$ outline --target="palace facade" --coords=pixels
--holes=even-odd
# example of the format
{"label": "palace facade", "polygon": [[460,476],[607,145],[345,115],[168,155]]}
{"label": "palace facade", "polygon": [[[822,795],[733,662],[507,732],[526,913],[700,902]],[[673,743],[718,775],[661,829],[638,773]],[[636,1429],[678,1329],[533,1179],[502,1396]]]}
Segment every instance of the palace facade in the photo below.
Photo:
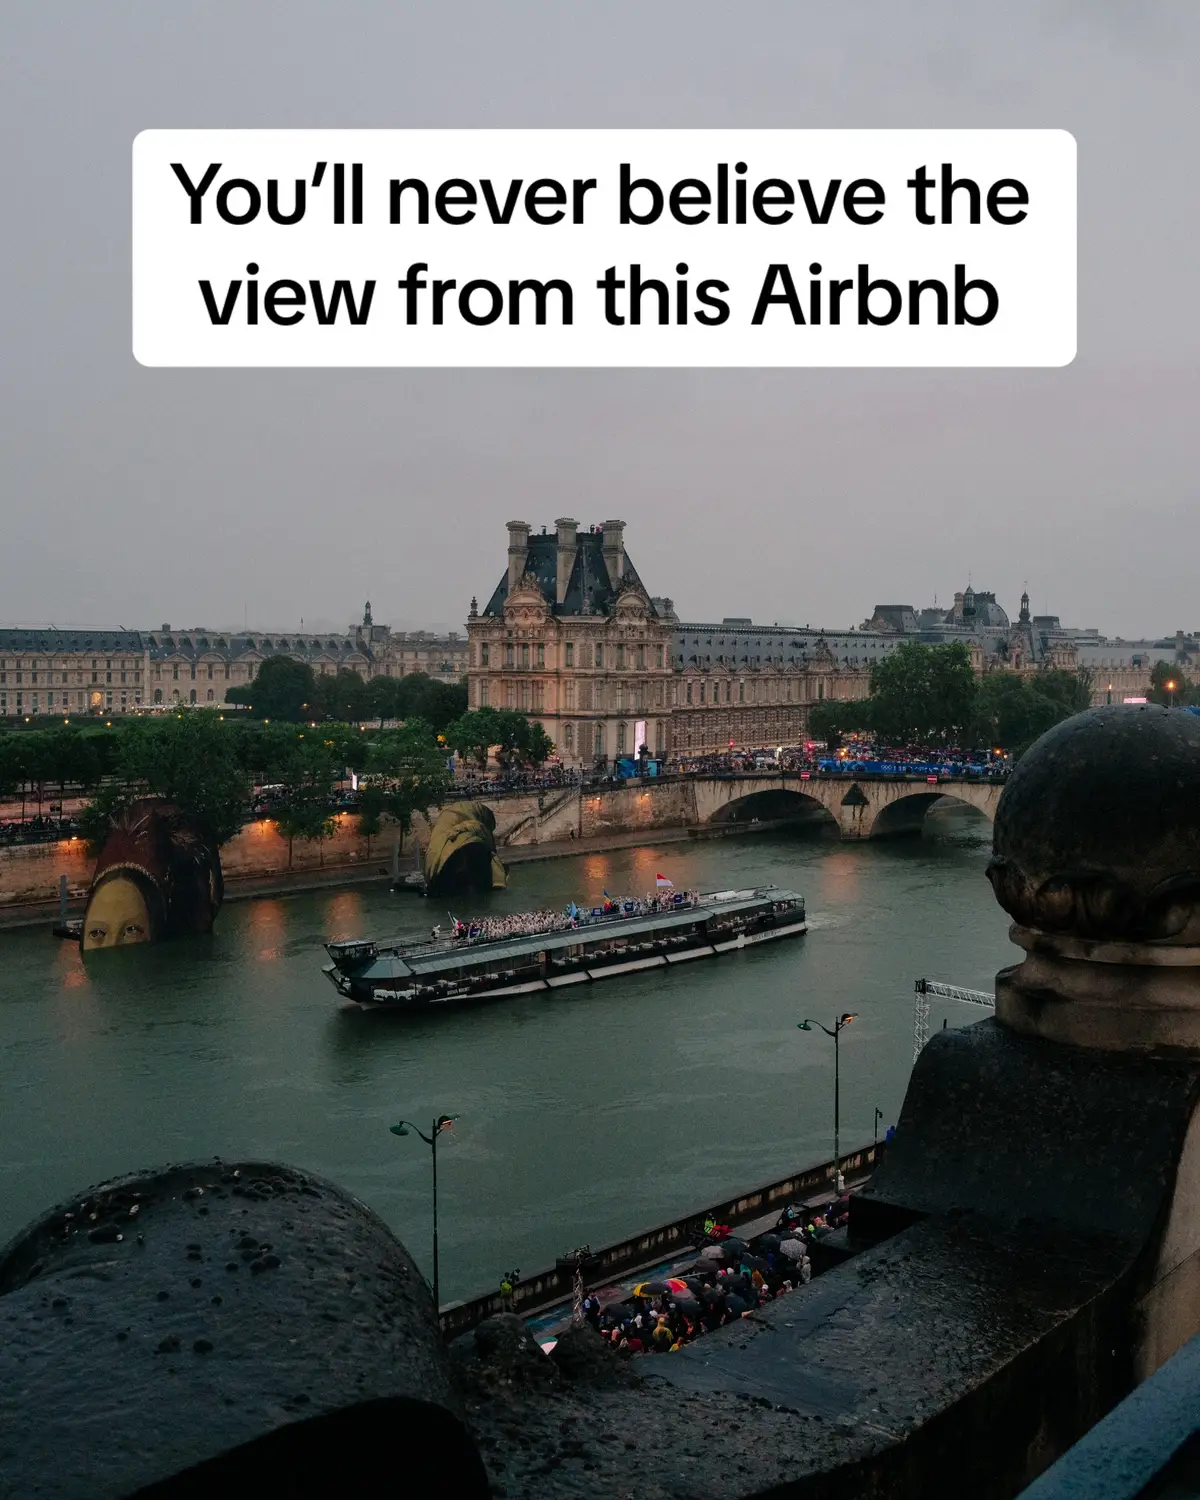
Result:
{"label": "palace facade", "polygon": [[[636,755],[643,744],[654,756],[700,754],[741,746],[795,745],[805,738],[811,705],[826,699],[847,700],[867,696],[870,643],[853,632],[855,666],[838,659],[821,632],[755,627],[748,621],[726,621],[722,626],[681,624],[670,599],[648,594],[624,546],[625,522],[611,519],[582,531],[573,518],[562,518],[536,535],[525,521],[508,522],[508,568],[482,610],[473,599],[468,623],[470,707],[512,708],[539,720],[567,765],[590,765],[597,759]],[[687,650],[694,637],[696,645],[721,642],[717,650]]]}
{"label": "palace facade", "polygon": [[362,623],[343,634],[173,630],[169,623],[156,631],[23,629],[0,629],[0,716],[117,716],[145,708],[175,704],[218,707],[226,704],[228,689],[252,682],[263,661],[275,654],[307,662],[318,676],[349,669],[366,679],[380,675],[403,677],[419,671],[454,682],[466,676],[467,640],[454,632],[444,637],[426,631],[397,632],[373,623],[368,602]]}
{"label": "palace facade", "polygon": [[624,521],[611,520],[582,532],[574,519],[557,520],[554,533],[533,534],[527,522],[508,522],[508,568],[481,612],[473,598],[467,629],[469,648],[468,686],[470,707],[510,708],[540,720],[566,764],[592,763],[595,759],[637,754],[643,743],[653,755],[669,753],[674,681],[672,650],[676,623],[668,601],[652,601],[624,547]]}

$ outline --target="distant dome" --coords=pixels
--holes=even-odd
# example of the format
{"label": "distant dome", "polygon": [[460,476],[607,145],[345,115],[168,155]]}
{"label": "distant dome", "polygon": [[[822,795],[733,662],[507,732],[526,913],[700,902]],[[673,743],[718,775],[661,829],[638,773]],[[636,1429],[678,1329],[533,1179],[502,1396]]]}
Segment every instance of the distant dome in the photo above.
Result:
{"label": "distant dome", "polygon": [[994,855],[987,872],[1001,906],[1023,927],[1093,939],[1200,943],[1200,717],[1153,704],[1099,707],[1068,719],[1043,735],[1020,760],[999,800],[994,829]]}

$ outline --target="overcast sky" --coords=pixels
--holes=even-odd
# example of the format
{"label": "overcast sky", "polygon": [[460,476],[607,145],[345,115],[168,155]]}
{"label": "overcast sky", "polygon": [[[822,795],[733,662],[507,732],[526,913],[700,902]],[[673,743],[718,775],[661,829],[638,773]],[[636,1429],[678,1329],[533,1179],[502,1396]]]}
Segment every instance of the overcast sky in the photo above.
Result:
{"label": "overcast sky", "polygon": [[[832,626],[858,623],[877,602],[925,604],[966,585],[994,590],[1012,614],[1027,579],[1035,610],[1125,636],[1200,628],[1196,589],[1199,360],[1196,81],[1200,67],[1200,7],[1192,0],[825,0],[593,0],[289,0],[7,0],[0,53],[0,266],[1,621],[142,626],[347,625],[370,597],[376,619],[402,625],[461,626],[471,595],[487,596],[505,567],[506,520],[626,519],[628,547],[649,590],[672,596],[685,619],[731,615]],[[1036,371],[178,371],[139,368],[130,353],[130,141],[143,127],[1064,127],[1079,140],[1080,354],[1070,368]]]}

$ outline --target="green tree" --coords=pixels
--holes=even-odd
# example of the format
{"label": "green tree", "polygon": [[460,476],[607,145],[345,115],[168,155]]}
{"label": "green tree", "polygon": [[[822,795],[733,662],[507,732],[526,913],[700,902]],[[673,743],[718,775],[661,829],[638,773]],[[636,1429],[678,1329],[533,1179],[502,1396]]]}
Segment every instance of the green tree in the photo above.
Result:
{"label": "green tree", "polygon": [[1091,673],[1085,668],[1074,672],[1056,669],[1041,670],[1029,681],[1034,690],[1061,709],[1060,719],[1086,710],[1091,707],[1092,689]]}
{"label": "green tree", "polygon": [[263,662],[252,682],[229,689],[226,696],[229,702],[246,705],[257,718],[290,722],[304,722],[313,717],[316,697],[316,680],[311,666],[284,655],[270,656]]}
{"label": "green tree", "polygon": [[336,823],[330,808],[331,785],[338,771],[335,749],[318,733],[297,735],[281,771],[284,790],[270,817],[280,834],[288,843],[288,868],[292,869],[294,841],[320,842],[332,836]]}
{"label": "green tree", "polygon": [[425,720],[439,733],[444,733],[448,726],[467,712],[468,702],[465,681],[449,682],[431,677],[423,673],[413,673],[397,681],[396,716],[405,720],[416,717]]}
{"label": "green tree", "polygon": [[1193,701],[1194,688],[1179,666],[1168,662],[1158,661],[1151,669],[1149,690],[1146,695],[1149,701],[1157,704],[1181,706]]}
{"label": "green tree", "polygon": [[453,784],[447,765],[447,749],[439,744],[431,726],[419,720],[409,720],[400,730],[386,731],[371,743],[367,763],[367,772],[372,789],[382,792],[383,809],[399,825],[402,845],[410,830],[413,817],[444,801]]}
{"label": "green tree", "polygon": [[373,719],[377,719],[382,729],[385,719],[399,717],[398,704],[399,684],[396,679],[386,676],[377,676],[368,681],[366,689],[366,701],[369,708],[369,716]]}
{"label": "green tree", "polygon": [[975,736],[978,741],[1019,754],[1056,723],[1090,707],[1091,693],[1089,675],[1052,669],[1038,672],[1031,677],[1024,677],[1014,672],[999,670],[988,673],[980,684],[976,700]]}
{"label": "green tree", "polygon": [[244,820],[249,796],[249,779],[238,759],[235,740],[214,710],[193,710],[178,716],[155,721],[137,721],[123,725],[116,776],[122,787],[117,799],[153,794],[191,811],[218,845],[225,842],[238,832]]}
{"label": "green tree", "polygon": [[540,721],[527,721],[526,732],[518,748],[518,754],[524,763],[531,766],[541,766],[554,750],[554,745]]}
{"label": "green tree", "polygon": [[314,717],[326,721],[357,724],[373,716],[368,684],[354,671],[342,667],[335,675],[323,675],[316,680],[314,695],[316,711]]}
{"label": "green tree", "polygon": [[481,769],[486,769],[488,754],[492,746],[500,744],[504,726],[501,719],[501,711],[486,706],[465,713],[447,726],[444,732],[446,741],[453,749],[465,758],[475,760]]}
{"label": "green tree", "polygon": [[386,806],[386,797],[382,787],[373,785],[362,785],[359,791],[358,833],[366,839],[366,857],[370,860],[371,840],[382,832],[383,824],[383,816]]}
{"label": "green tree", "polygon": [[58,784],[60,804],[65,801],[67,784],[71,784],[83,790],[96,786],[100,778],[100,756],[94,744],[79,733],[64,726],[47,732],[42,747],[43,773],[46,780]]}
{"label": "green tree", "polygon": [[852,734],[869,732],[873,728],[872,717],[872,700],[866,699],[853,702],[819,702],[810,709],[808,719],[808,732],[813,739],[824,742],[832,749],[838,748],[845,737]]}
{"label": "green tree", "polygon": [[929,645],[907,641],[871,668],[872,724],[877,734],[890,744],[953,744],[969,736],[974,722],[977,689],[968,649],[960,643]]}
{"label": "green tree", "polygon": [[30,755],[27,748],[28,734],[7,732],[0,736],[0,795],[9,796],[20,793],[22,805],[21,817],[24,822],[26,789],[30,776]]}

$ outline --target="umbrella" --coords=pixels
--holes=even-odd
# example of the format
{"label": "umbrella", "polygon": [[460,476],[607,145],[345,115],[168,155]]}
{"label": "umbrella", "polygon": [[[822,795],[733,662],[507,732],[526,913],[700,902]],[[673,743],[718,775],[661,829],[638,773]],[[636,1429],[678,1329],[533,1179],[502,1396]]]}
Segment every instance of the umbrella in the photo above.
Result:
{"label": "umbrella", "polygon": [[689,1290],[685,1281],[678,1278],[667,1278],[662,1280],[656,1280],[640,1283],[633,1288],[633,1296],[651,1297],[686,1294]]}
{"label": "umbrella", "polygon": [[703,1301],[708,1305],[719,1304],[726,1300],[726,1295],[724,1289],[714,1286],[707,1286],[701,1289],[700,1296]]}
{"label": "umbrella", "polygon": [[774,1251],[778,1250],[780,1243],[780,1236],[775,1233],[767,1233],[760,1236],[757,1242],[757,1246],[764,1251]]}
{"label": "umbrella", "polygon": [[725,1300],[725,1306],[732,1313],[738,1316],[745,1312],[750,1310],[750,1304],[741,1297],[735,1294],[730,1294]]}
{"label": "umbrella", "polygon": [[701,1258],[715,1262],[719,1262],[725,1260],[725,1253],[722,1247],[718,1245],[710,1245],[703,1248],[700,1252]]}
{"label": "umbrella", "polygon": [[780,1254],[786,1258],[797,1262],[803,1259],[806,1253],[806,1248],[803,1241],[799,1239],[789,1239],[781,1242],[779,1249]]}
{"label": "umbrella", "polygon": [[722,1242],[722,1248],[731,1255],[740,1255],[745,1253],[749,1247],[745,1241],[735,1237],[729,1237]]}

